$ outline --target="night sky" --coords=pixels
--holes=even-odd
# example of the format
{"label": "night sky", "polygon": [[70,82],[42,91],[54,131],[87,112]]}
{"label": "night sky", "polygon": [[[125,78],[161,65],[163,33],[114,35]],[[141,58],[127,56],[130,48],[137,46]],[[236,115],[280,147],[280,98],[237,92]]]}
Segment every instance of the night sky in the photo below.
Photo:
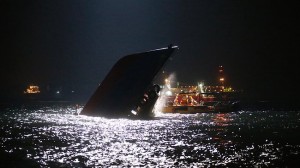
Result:
{"label": "night sky", "polygon": [[223,64],[226,76],[226,82],[235,88],[244,90],[251,98],[258,100],[300,100],[298,56],[299,56],[299,4],[283,1],[224,1],[204,0],[190,1],[168,0],[124,0],[46,0],[34,1],[0,0],[1,37],[1,67],[0,71],[1,83],[1,102],[17,96],[31,83],[50,90],[74,90],[78,98],[85,101],[94,91],[116,61],[125,55],[165,47],[171,44],[179,46],[179,50],[165,68],[167,72],[175,72],[177,80],[181,82],[196,84],[199,80],[205,80],[208,84],[217,81],[217,67]]}

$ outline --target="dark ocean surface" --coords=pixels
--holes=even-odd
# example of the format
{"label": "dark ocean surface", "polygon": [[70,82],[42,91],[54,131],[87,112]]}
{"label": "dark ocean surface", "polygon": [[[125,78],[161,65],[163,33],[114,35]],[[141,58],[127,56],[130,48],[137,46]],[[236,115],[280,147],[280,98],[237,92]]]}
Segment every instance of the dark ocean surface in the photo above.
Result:
{"label": "dark ocean surface", "polygon": [[53,102],[51,103],[33,103],[18,105],[3,106],[0,110],[0,124],[1,128],[0,137],[0,167],[299,167],[300,157],[300,110],[288,108],[269,108],[247,107],[236,112],[224,113],[178,114],[159,114],[152,120],[122,119],[108,119],[100,117],[90,117],[77,114],[76,104]]}

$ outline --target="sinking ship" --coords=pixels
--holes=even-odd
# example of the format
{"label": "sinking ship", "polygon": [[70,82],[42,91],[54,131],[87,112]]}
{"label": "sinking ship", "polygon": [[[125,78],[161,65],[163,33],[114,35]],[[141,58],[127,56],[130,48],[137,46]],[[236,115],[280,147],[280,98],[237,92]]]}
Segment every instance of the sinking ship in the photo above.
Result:
{"label": "sinking ship", "polygon": [[123,117],[134,116],[142,118],[143,117],[150,117],[154,115],[153,110],[155,104],[159,96],[160,86],[153,83],[154,79],[170,57],[179,47],[171,45],[165,48],[157,49],[145,52],[128,55],[120,59],[112,68],[83,108],[80,114],[82,115],[112,117]]}

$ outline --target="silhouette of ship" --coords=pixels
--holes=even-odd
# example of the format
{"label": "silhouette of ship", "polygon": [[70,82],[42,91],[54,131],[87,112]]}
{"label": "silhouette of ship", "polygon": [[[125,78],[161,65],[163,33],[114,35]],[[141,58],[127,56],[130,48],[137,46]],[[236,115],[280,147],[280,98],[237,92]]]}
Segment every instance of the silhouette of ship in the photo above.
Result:
{"label": "silhouette of ship", "polygon": [[141,118],[154,116],[153,108],[159,95],[160,89],[158,85],[153,83],[153,80],[169,58],[179,47],[170,45],[168,47],[135,54],[128,55],[122,58],[115,64],[83,108],[81,112],[82,115],[112,117],[122,117],[135,116]]}

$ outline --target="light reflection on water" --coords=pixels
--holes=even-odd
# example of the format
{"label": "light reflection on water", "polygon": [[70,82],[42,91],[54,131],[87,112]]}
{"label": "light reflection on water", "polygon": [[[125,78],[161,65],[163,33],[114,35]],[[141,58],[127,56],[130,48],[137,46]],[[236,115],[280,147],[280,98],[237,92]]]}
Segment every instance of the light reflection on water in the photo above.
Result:
{"label": "light reflection on water", "polygon": [[171,114],[161,115],[152,120],[110,119],[99,117],[90,117],[76,114],[76,110],[71,106],[42,106],[27,108],[11,108],[0,112],[1,135],[0,140],[2,155],[16,157],[22,161],[30,160],[36,162],[28,164],[55,167],[91,167],[114,166],[129,166],[138,167],[143,166],[166,167],[177,166],[181,167],[192,166],[198,167],[217,166],[222,167],[235,166],[258,167],[265,166],[269,167],[276,166],[288,166],[300,158],[300,127],[300,111],[241,111],[233,113],[209,113],[185,115],[181,114]]}

